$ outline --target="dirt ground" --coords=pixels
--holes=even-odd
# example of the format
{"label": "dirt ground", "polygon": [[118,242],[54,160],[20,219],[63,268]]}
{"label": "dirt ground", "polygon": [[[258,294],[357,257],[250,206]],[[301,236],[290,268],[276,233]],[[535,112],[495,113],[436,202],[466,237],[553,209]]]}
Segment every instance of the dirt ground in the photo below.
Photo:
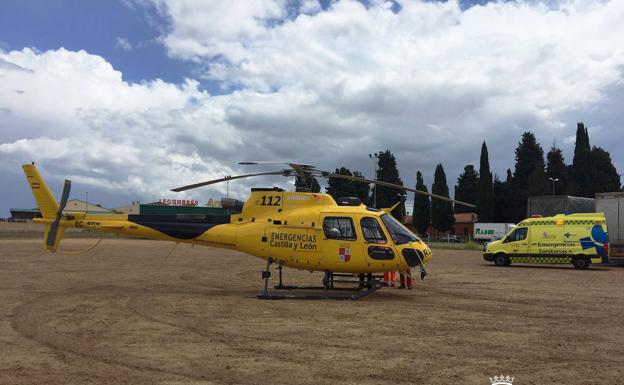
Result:
{"label": "dirt ground", "polygon": [[[469,384],[490,385],[489,377],[502,374],[516,377],[513,384],[615,384],[624,382],[624,267],[594,267],[587,271],[552,266],[499,268],[483,261],[478,251],[435,250],[428,277],[411,291],[388,288],[360,301],[264,301],[254,298],[261,287],[262,261],[242,253],[181,245],[165,260],[172,244],[154,241],[105,239],[98,248],[83,255],[41,254],[41,240],[0,240],[0,384]],[[322,275],[286,269],[287,283],[318,283]],[[66,239],[64,249],[82,249],[94,243],[91,239]]]}

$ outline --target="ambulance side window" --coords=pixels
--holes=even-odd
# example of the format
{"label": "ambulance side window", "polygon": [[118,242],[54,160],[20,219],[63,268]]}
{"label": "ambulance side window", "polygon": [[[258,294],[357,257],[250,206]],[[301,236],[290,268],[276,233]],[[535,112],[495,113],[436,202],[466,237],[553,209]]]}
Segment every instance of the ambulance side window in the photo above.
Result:
{"label": "ambulance side window", "polygon": [[348,217],[326,217],[323,221],[323,228],[326,239],[352,240],[356,239],[355,231],[352,219]]}
{"label": "ambulance side window", "polygon": [[528,232],[528,228],[517,228],[506,238],[505,243],[508,242],[513,242],[525,240],[527,237]]}

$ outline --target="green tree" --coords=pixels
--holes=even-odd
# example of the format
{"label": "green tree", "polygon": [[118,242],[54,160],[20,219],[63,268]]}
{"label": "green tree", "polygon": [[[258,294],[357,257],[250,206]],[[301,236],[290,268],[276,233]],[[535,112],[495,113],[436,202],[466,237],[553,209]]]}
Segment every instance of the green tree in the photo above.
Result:
{"label": "green tree", "polygon": [[315,193],[319,193],[321,189],[320,185],[317,179],[313,177],[312,176],[311,182],[311,186],[310,188],[311,192]]}
{"label": "green tree", "polygon": [[[392,212],[393,216],[401,221],[404,211],[404,194],[403,190],[395,189],[377,185],[373,186],[373,194],[376,194],[377,208],[387,208],[392,206],[398,202],[402,202]],[[403,183],[399,176],[395,156],[388,150],[378,153],[377,180],[395,184],[403,186]]]}
{"label": "green tree", "polygon": [[[326,193],[330,195],[335,199],[342,197],[350,197],[357,196],[357,192],[354,186],[353,182],[346,179],[336,178],[328,178],[328,183],[326,187]],[[348,169],[344,167],[340,167],[335,169],[335,174],[339,174],[349,176],[353,176],[352,172]]]}
{"label": "green tree", "polygon": [[[360,201],[366,205],[370,204],[370,187],[368,183],[358,182],[352,182],[356,192],[356,196],[360,199]],[[364,178],[364,175],[358,171],[353,171],[353,177]]]}
{"label": "green tree", "polygon": [[493,187],[495,200],[494,201],[494,222],[505,223],[513,222],[513,211],[510,203],[513,195],[512,190],[512,173],[510,169],[507,169],[506,181],[501,181],[496,177],[494,178]]}
{"label": "green tree", "polygon": [[529,196],[537,196],[544,195],[548,194],[548,187],[546,175],[543,164],[535,164],[534,168],[529,176],[528,181],[528,190]]}
{"label": "green tree", "polygon": [[571,191],[575,195],[586,197],[593,197],[592,176],[592,152],[589,139],[588,130],[581,121],[577,125],[576,138],[574,156],[572,166],[575,191]]}
{"label": "green tree", "polygon": [[[430,219],[431,204],[429,196],[415,193],[414,199],[413,216],[413,224],[419,234],[424,235],[426,232],[430,224],[431,218]],[[426,185],[424,183],[422,175],[420,171],[417,171],[416,180],[416,189],[421,191],[428,192]]]}
{"label": "green tree", "polygon": [[[464,172],[458,177],[457,182],[454,188],[455,192],[454,198],[457,200],[473,204],[477,203],[477,197],[479,186],[479,174],[475,169],[473,165],[466,165],[464,168]],[[465,213],[472,212],[475,210],[462,205],[454,204],[454,213]]]}
{"label": "green tree", "polygon": [[295,180],[295,185],[296,191],[311,192],[316,193],[320,192],[320,185],[314,176],[308,175],[303,176],[297,176]]}
{"label": "green tree", "polygon": [[483,141],[480,158],[479,181],[479,188],[477,196],[477,210],[479,221],[484,222],[491,222],[494,217],[494,197],[492,181],[492,174],[490,170],[488,150],[485,142]]}
{"label": "green tree", "polygon": [[[558,148],[553,145],[547,155],[546,176],[547,178],[558,179],[558,181],[554,182],[554,195],[566,195],[568,191],[568,172],[561,149]],[[550,184],[549,188],[551,193],[553,192],[553,183],[549,179]]]}
{"label": "green tree", "polygon": [[513,177],[512,190],[512,194],[510,203],[513,211],[512,218],[512,222],[518,222],[526,217],[526,210],[529,194],[541,195],[545,193],[547,188],[543,150],[537,141],[534,134],[530,132],[525,132],[515,152],[516,163]]}
{"label": "green tree", "polygon": [[523,133],[521,141],[515,151],[516,165],[515,163],[514,179],[516,184],[526,186],[528,190],[530,175],[538,168],[544,169],[545,165],[544,160],[544,153],[542,147],[537,141],[534,134],[528,131]]}
{"label": "green tree", "polygon": [[[330,194],[335,199],[342,197],[358,197],[363,204],[368,204],[370,188],[368,183],[358,182],[348,180],[339,178],[329,178],[327,187],[326,188],[326,193]],[[361,178],[364,176],[358,171],[351,172],[350,170],[344,167],[340,167],[335,170],[335,174],[339,174]]]}
{"label": "green tree", "polygon": [[611,192],[620,190],[620,177],[611,160],[609,152],[606,151],[599,147],[593,147],[591,155],[591,178],[592,182],[591,187],[591,197],[600,192]]}
{"label": "green tree", "polygon": [[[451,228],[455,221],[453,210],[452,203],[433,198],[431,205],[431,223],[433,227],[440,231],[445,232]],[[442,164],[438,164],[436,167],[434,177],[434,182],[432,186],[432,193],[440,196],[449,197],[449,191],[445,173]]]}

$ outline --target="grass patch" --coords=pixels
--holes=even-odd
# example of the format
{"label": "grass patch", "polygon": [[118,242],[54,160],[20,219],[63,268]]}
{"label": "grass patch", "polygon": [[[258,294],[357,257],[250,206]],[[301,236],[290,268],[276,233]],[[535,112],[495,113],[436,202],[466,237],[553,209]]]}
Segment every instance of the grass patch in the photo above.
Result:
{"label": "grass patch", "polygon": [[479,243],[472,241],[467,242],[456,243],[438,242],[427,242],[427,245],[433,249],[444,249],[465,250],[472,250],[483,251],[483,245]]}

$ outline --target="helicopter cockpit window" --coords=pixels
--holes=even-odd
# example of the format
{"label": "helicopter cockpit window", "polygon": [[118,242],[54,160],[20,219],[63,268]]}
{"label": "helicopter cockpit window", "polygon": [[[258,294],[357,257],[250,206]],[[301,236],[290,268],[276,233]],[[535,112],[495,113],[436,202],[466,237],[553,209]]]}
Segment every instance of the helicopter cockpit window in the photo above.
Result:
{"label": "helicopter cockpit window", "polygon": [[347,217],[325,217],[323,223],[323,227],[324,233],[326,238],[331,239],[352,240],[356,239],[355,231],[352,219]]}
{"label": "helicopter cockpit window", "polygon": [[420,241],[419,239],[406,228],[397,220],[392,216],[388,214],[383,214],[381,217],[382,220],[393,240],[395,244],[399,245],[407,243]]}
{"label": "helicopter cockpit window", "polygon": [[387,241],[386,237],[381,227],[376,219],[371,217],[363,217],[360,222],[361,226],[363,235],[366,241],[373,243],[385,244]]}

